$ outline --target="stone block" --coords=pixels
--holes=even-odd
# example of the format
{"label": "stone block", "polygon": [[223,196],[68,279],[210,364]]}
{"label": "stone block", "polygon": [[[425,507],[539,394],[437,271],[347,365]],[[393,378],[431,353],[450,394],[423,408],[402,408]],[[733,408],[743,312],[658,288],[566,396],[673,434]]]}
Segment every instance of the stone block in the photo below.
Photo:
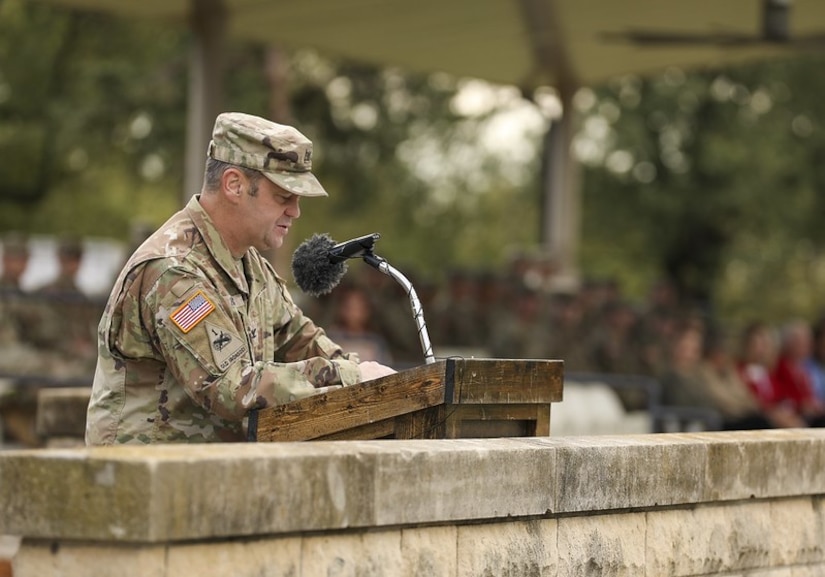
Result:
{"label": "stone block", "polygon": [[770,503],[770,525],[772,530],[771,559],[771,566],[781,566],[802,565],[812,563],[825,563],[825,510],[822,498],[777,499]]}
{"label": "stone block", "polygon": [[457,526],[438,526],[436,527],[424,527],[404,529],[401,533],[401,542],[402,564],[399,574],[409,577],[435,577],[439,576],[452,577],[456,575],[457,567]]}
{"label": "stone block", "polygon": [[584,575],[597,575],[605,577],[633,577],[644,575],[646,562],[645,537],[645,513],[630,513],[628,514],[604,515],[577,517],[563,517],[558,520],[558,577],[578,577]]}
{"label": "stone block", "polygon": [[627,508],[642,508],[759,498],[820,494],[825,493],[825,441],[825,431],[817,429],[803,429],[646,435],[604,436],[535,440],[556,448],[556,512],[602,511]]}
{"label": "stone block", "polygon": [[71,450],[8,451],[0,454],[0,505],[0,532],[36,538],[71,539],[127,540],[131,537],[146,535],[152,530],[148,510],[152,505],[151,492],[154,484],[152,472],[145,462],[121,459],[94,458],[87,449]]}
{"label": "stone block", "polygon": [[556,513],[567,513],[587,511],[605,511],[630,508],[653,507],[698,502],[704,493],[703,474],[706,461],[708,441],[674,435],[630,435],[626,436],[566,438],[564,442],[556,441]]}
{"label": "stone block", "polygon": [[45,388],[38,391],[36,422],[37,433],[46,438],[64,436],[68,437],[83,438],[85,433],[86,414],[92,387],[63,387],[59,388]]}
{"label": "stone block", "polygon": [[795,430],[785,429],[754,431],[722,432],[705,435],[694,435],[698,438],[712,440],[707,444],[708,458],[706,472],[704,501],[733,500],[755,498],[784,497],[825,493],[825,438],[825,431],[809,429]]}
{"label": "stone block", "polygon": [[701,575],[769,568],[774,544],[774,529],[771,525],[771,507],[769,503],[756,501],[729,504],[700,506],[693,509],[679,509],[647,512],[647,559],[648,575],[666,575],[674,577]]}
{"label": "stone block", "polygon": [[120,545],[108,543],[104,546],[63,541],[24,540],[12,563],[14,577],[110,577],[114,575],[121,577],[144,577],[148,575],[165,575],[165,547],[158,545]]}
{"label": "stone block", "polygon": [[395,525],[401,523],[421,523],[541,515],[555,509],[552,492],[556,450],[543,446],[537,446],[519,439],[459,439],[447,441],[410,441],[398,446],[398,441],[390,443],[374,471],[376,524]]}
{"label": "stone block", "polygon": [[401,534],[399,530],[365,533],[354,533],[314,536],[304,538],[301,553],[301,576],[306,577],[326,575],[340,577],[388,577],[401,575],[400,569],[403,562],[401,547]]}
{"label": "stone block", "polygon": [[539,577],[556,575],[557,547],[557,521],[550,519],[529,521],[458,526],[458,555],[456,576],[461,577],[469,577],[489,575],[499,577]]}
{"label": "stone block", "polygon": [[301,575],[300,568],[302,537],[283,537],[278,538],[230,541],[221,541],[187,545],[172,545],[168,546],[167,563],[165,577],[217,576],[248,577],[297,577]]}
{"label": "stone block", "polygon": [[0,455],[0,485],[11,490],[0,492],[0,533],[42,537],[133,542],[158,542],[230,536],[240,536],[369,525],[373,519],[372,459],[367,458],[368,449],[348,443],[308,443],[304,444],[226,444],[203,446],[179,445],[9,451]]}

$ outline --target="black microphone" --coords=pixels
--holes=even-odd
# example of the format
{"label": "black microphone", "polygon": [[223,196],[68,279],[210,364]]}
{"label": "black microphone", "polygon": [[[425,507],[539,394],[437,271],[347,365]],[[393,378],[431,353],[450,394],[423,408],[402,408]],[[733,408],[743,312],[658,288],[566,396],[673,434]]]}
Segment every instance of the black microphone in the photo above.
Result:
{"label": "black microphone", "polygon": [[332,263],[339,263],[351,258],[362,256],[366,252],[372,251],[375,243],[381,236],[377,233],[373,233],[337,244],[329,250],[329,258]]}
{"label": "black microphone", "polygon": [[332,240],[328,234],[315,234],[298,246],[293,255],[292,264],[292,271],[296,283],[302,291],[311,296],[316,297],[330,293],[337,286],[347,270],[346,259],[362,256],[371,252],[375,242],[381,236],[377,233],[373,233],[337,244]]}

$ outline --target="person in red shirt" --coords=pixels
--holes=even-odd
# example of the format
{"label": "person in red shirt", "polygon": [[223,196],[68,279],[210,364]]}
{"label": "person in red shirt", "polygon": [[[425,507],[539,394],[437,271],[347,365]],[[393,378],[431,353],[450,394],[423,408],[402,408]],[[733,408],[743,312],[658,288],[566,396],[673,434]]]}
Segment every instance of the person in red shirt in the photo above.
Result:
{"label": "person in red shirt", "polygon": [[783,401],[775,384],[770,370],[775,365],[776,351],[775,340],[771,329],[767,324],[760,322],[753,322],[743,331],[740,355],[737,364],[739,372],[743,380],[759,403],[764,413],[776,427],[790,428],[807,426],[807,422],[801,417],[790,403]]}
{"label": "person in red shirt", "polygon": [[825,426],[825,405],[815,396],[812,382],[805,366],[805,360],[810,356],[812,349],[812,331],[810,326],[802,321],[793,321],[784,327],[781,336],[780,351],[771,375],[773,380],[778,401],[789,404],[806,422],[810,426]]}

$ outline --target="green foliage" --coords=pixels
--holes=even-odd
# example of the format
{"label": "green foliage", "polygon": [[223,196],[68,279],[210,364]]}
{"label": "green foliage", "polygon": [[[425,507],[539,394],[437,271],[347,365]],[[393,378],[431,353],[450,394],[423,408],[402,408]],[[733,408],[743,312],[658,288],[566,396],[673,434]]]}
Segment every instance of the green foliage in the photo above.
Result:
{"label": "green foliage", "polygon": [[[628,295],[641,299],[654,280],[668,275],[685,295],[736,321],[756,317],[772,320],[819,313],[825,280],[825,228],[820,225],[825,206],[825,78],[822,57],[814,55],[714,71],[684,72],[675,68],[647,78],[626,77],[580,93],[575,149],[583,163],[581,271],[585,276],[617,278]],[[0,2],[0,205],[0,230],[111,236],[126,241],[134,223],[160,224],[180,205],[184,145],[189,34],[182,28],[63,9],[24,0]],[[482,145],[482,136],[506,106],[500,103],[476,115],[461,114],[454,105],[462,82],[440,75],[421,75],[327,60],[310,51],[288,53],[290,120],[316,142],[316,173],[332,195],[327,200],[308,199],[290,240],[296,244],[314,232],[327,232],[340,240],[375,231],[383,234],[377,251],[399,267],[439,280],[451,266],[490,268],[501,266],[512,251],[537,245],[539,214],[538,166],[535,158],[512,159],[508,150]],[[226,53],[226,108],[269,116],[271,108],[264,47],[229,42]],[[535,149],[541,144],[541,134],[532,134]]]}
{"label": "green foliage", "polygon": [[[584,127],[588,118],[610,118],[610,133],[607,151],[587,166],[584,182],[584,269],[615,272],[617,260],[628,267],[617,275],[634,290],[663,274],[675,281],[685,296],[704,304],[730,319],[767,318],[776,320],[798,315],[814,316],[824,308],[816,295],[822,292],[822,279],[805,270],[819,270],[823,244],[822,209],[825,103],[816,96],[822,88],[820,56],[763,62],[725,70],[686,74],[675,69],[648,79],[624,78],[598,90],[596,104],[585,112]],[[615,162],[619,150],[631,162]]]}
{"label": "green foliage", "polygon": [[[0,146],[13,161],[0,167],[0,228],[33,232],[86,234],[127,240],[133,223],[158,225],[179,206],[185,120],[188,33],[184,29],[82,12],[70,12],[22,0],[6,0],[0,6],[0,77],[10,96],[0,102]],[[308,215],[298,222],[291,239],[295,244],[315,231],[327,231],[340,240],[375,230],[383,233],[379,254],[434,277],[448,267],[467,263],[488,267],[502,261],[506,248],[501,237],[518,244],[535,240],[532,192],[498,178],[493,154],[478,150],[477,169],[466,175],[460,166],[444,168],[436,183],[422,179],[416,167],[419,157],[449,152],[449,147],[471,147],[486,118],[460,119],[450,108],[457,89],[457,81],[325,60],[310,52],[290,54],[289,97],[294,123],[316,142],[316,172],[331,194],[330,199],[306,201],[304,208]],[[226,108],[267,116],[270,101],[265,73],[265,51],[262,47],[228,43],[226,54]],[[398,153],[413,140],[423,151]],[[481,173],[489,173],[481,186],[471,181]]]}
{"label": "green foliage", "polygon": [[[6,0],[0,7],[0,84],[6,96],[0,103],[0,153],[14,161],[2,164],[0,171],[0,228],[50,233],[102,234],[127,239],[131,219],[161,222],[169,213],[171,193],[180,185],[168,168],[181,165],[182,147],[178,143],[183,130],[185,98],[185,44],[181,34],[159,27],[94,14],[66,12],[33,2]],[[145,176],[147,163],[167,168]]]}

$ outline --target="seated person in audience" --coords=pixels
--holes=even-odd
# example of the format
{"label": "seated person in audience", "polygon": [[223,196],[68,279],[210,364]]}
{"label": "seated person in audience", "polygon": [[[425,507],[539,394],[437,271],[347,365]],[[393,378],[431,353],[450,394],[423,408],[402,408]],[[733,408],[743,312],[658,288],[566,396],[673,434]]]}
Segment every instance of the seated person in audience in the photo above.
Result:
{"label": "seated person in audience", "polygon": [[353,284],[340,286],[333,294],[334,298],[334,308],[332,324],[327,331],[328,336],[346,350],[356,352],[362,361],[376,361],[385,365],[392,365],[392,359],[387,342],[373,327],[373,312],[371,302],[363,288]]}
{"label": "seated person in audience", "polygon": [[669,406],[714,409],[714,404],[703,383],[699,369],[702,356],[703,336],[703,327],[698,322],[688,322],[678,328],[672,340],[669,344],[667,369],[659,376],[662,384],[662,403]]}
{"label": "seated person in audience", "polygon": [[766,323],[756,321],[748,325],[742,333],[739,356],[737,363],[737,367],[743,380],[761,407],[763,411],[777,427],[803,427],[807,424],[788,403],[781,402],[771,371],[776,355],[776,343],[772,330]]}
{"label": "seated person in audience", "polygon": [[699,378],[715,408],[722,416],[724,429],[731,430],[772,428],[780,425],[772,422],[768,415],[764,415],[757,400],[751,393],[738,370],[730,351],[727,336],[718,330],[710,332],[705,336],[703,356],[698,368]]}
{"label": "seated person in audience", "polygon": [[810,356],[804,362],[804,366],[810,378],[814,394],[819,401],[825,402],[825,318],[821,318],[813,327],[813,343]]}
{"label": "seated person in audience", "polygon": [[498,358],[547,358],[546,344],[549,337],[549,330],[546,323],[542,322],[543,312],[544,307],[542,293],[535,289],[520,285],[515,288],[509,316],[501,323],[496,332],[490,339],[490,350],[493,357]]}
{"label": "seated person in audience", "polygon": [[559,292],[552,295],[549,305],[549,318],[545,323],[548,330],[548,337],[545,343],[544,351],[540,358],[564,360],[565,371],[585,371],[592,370],[586,333],[582,324],[583,309],[581,301],[576,293]]}
{"label": "seated person in audience", "polygon": [[629,303],[621,300],[614,300],[604,306],[601,320],[594,329],[593,335],[590,342],[590,352],[593,368],[599,372],[612,373],[642,373],[639,357],[638,336],[636,331],[639,321],[637,313]]}
{"label": "seated person in audience", "polygon": [[813,385],[804,364],[812,352],[812,335],[810,326],[803,321],[794,321],[787,324],[782,330],[779,355],[773,368],[772,375],[780,402],[789,404],[805,421],[810,426],[825,426],[825,404],[814,395]]}

